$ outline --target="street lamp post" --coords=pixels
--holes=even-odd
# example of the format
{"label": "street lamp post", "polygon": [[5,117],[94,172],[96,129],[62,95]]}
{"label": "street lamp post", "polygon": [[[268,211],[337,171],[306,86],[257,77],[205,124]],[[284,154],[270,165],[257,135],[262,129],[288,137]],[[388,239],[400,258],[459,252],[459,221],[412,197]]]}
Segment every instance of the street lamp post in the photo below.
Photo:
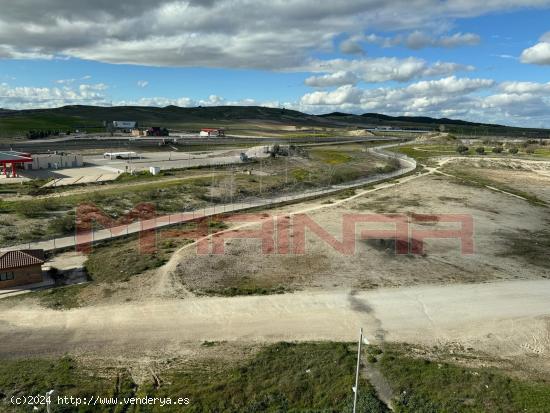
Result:
{"label": "street lamp post", "polygon": [[363,339],[363,330],[361,327],[360,332],[358,347],[357,363],[356,370],[355,385],[356,386],[352,387],[354,393],[353,412],[354,413],[356,413],[357,401],[358,392],[359,376],[360,367],[361,351]]}

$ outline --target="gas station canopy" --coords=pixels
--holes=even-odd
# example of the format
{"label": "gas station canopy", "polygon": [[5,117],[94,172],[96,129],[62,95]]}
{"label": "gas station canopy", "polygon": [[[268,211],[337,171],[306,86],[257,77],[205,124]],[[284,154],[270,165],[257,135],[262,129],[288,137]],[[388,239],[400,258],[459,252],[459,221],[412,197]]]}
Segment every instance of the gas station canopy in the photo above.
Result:
{"label": "gas station canopy", "polygon": [[16,164],[21,164],[28,163],[32,162],[32,158],[30,154],[21,152],[13,151],[0,151],[0,164],[2,167],[2,174],[8,176],[7,167],[10,164],[12,171],[11,176],[16,178],[17,174],[16,169]]}

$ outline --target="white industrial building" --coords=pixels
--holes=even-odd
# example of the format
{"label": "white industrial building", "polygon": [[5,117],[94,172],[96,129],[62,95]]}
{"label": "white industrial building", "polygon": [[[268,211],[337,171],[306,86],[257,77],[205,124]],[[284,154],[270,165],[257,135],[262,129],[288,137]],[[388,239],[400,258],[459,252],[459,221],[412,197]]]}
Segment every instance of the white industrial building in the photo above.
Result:
{"label": "white industrial building", "polygon": [[137,128],[137,122],[135,121],[113,121],[112,124],[115,129],[126,129],[131,130]]}
{"label": "white industrial building", "polygon": [[64,153],[54,153],[50,154],[32,154],[32,163],[25,164],[25,169],[39,170],[40,169],[56,169],[78,167],[82,167],[84,163],[83,158],[81,154]]}

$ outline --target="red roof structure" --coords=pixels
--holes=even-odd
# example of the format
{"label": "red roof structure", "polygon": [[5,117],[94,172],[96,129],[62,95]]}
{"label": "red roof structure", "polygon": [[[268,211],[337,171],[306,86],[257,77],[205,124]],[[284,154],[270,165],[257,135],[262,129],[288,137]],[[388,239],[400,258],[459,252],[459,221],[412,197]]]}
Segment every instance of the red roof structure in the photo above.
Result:
{"label": "red roof structure", "polygon": [[40,265],[45,262],[44,258],[44,254],[43,250],[17,250],[15,251],[9,251],[0,253],[0,270],[4,270],[16,268],[26,267],[32,265]]}
{"label": "red roof structure", "polygon": [[12,176],[15,177],[17,176],[17,170],[16,165],[19,164],[30,163],[33,161],[31,155],[28,153],[19,152],[15,151],[0,151],[0,164],[2,167],[2,174],[7,176],[7,166],[10,165],[12,170]]}

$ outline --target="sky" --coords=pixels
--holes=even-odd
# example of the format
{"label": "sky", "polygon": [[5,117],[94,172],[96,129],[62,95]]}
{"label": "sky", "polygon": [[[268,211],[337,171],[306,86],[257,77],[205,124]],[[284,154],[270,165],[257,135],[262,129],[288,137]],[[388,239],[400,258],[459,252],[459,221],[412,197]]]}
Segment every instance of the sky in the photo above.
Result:
{"label": "sky", "polygon": [[258,105],[289,108],[315,114],[339,112],[442,117],[529,127],[550,127],[550,0],[339,0],[33,0],[0,0],[0,108],[19,109],[54,107],[77,104],[109,106],[116,105],[167,106]]}

